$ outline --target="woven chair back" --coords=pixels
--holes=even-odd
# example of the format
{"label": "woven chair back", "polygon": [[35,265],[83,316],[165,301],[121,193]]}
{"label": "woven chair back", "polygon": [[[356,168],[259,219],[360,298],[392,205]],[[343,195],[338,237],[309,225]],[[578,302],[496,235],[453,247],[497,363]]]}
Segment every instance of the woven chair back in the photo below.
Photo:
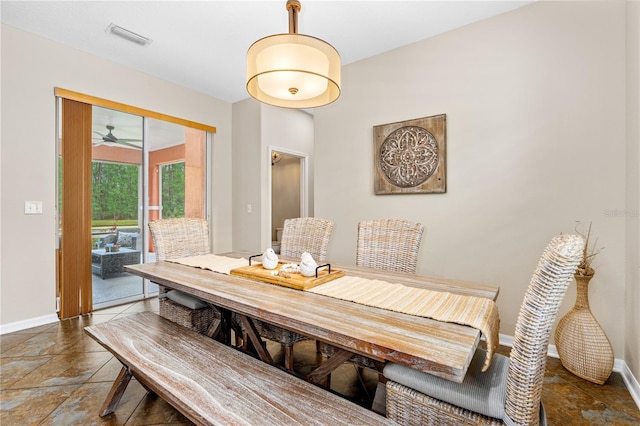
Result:
{"label": "woven chair back", "polygon": [[150,222],[149,227],[155,249],[156,256],[156,260],[160,261],[190,256],[202,255],[210,253],[210,246],[208,222],[204,219],[192,218],[170,218]]}
{"label": "woven chair back", "polygon": [[374,220],[365,220],[358,223],[357,254],[356,264],[360,266],[399,272],[416,273],[418,254],[424,229],[423,224],[399,219],[378,219]]}
{"label": "woven chair back", "polygon": [[310,217],[285,219],[282,234],[280,254],[289,257],[300,258],[303,252],[309,252],[316,261],[325,261],[327,258],[327,253],[330,237],[334,223],[325,219]]}
{"label": "woven chair back", "polygon": [[582,258],[585,241],[580,235],[560,235],[553,238],[542,254],[524,297],[516,324],[513,346],[510,355],[510,361],[507,382],[505,412],[515,424],[538,425],[541,396],[551,329],[570,281]]}

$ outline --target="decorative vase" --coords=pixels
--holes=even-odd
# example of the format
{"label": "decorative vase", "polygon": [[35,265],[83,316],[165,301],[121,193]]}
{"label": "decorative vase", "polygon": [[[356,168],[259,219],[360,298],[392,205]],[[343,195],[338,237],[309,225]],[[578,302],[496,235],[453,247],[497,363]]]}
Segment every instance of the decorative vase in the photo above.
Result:
{"label": "decorative vase", "polygon": [[589,282],[593,276],[575,275],[577,287],[576,301],[574,307],[565,315],[561,318],[555,332],[555,343],[562,365],[569,371],[577,376],[598,384],[603,384],[609,377],[613,369],[614,357],[611,345],[604,331],[595,318],[590,310],[588,296],[588,288]]}

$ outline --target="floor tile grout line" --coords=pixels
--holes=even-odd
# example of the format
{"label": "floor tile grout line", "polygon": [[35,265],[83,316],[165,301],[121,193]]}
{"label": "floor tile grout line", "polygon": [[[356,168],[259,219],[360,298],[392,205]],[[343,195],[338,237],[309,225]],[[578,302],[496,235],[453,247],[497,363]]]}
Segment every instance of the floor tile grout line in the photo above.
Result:
{"label": "floor tile grout line", "polygon": [[149,393],[147,391],[143,396],[138,402],[129,415],[125,421],[124,420],[123,426],[126,426],[129,422],[133,416],[134,414],[143,403],[145,399],[147,397]]}
{"label": "floor tile grout line", "polygon": [[[640,412],[636,415],[620,409],[626,407],[624,399],[620,405],[615,403],[621,384],[617,379],[604,387],[603,393],[598,394],[598,388],[587,383],[583,382],[583,380],[572,376],[558,365],[552,367],[552,370],[548,370],[548,378],[563,386],[570,385],[566,388],[572,392],[587,396],[589,400],[593,401],[593,404],[582,405],[577,401],[575,409],[579,412],[590,412],[594,410],[598,415],[598,407],[604,407],[605,411],[611,410],[628,416],[634,419],[640,417]],[[66,398],[41,420],[40,419],[38,424],[46,423],[53,413],[60,409],[61,405],[66,403],[82,386],[111,383],[111,380],[99,380],[92,382],[90,380],[111,361],[113,357],[107,360],[101,365],[86,379],[79,383],[61,384],[46,386],[48,388],[65,387],[70,386],[73,390],[68,398]],[[43,330],[33,334],[28,340],[35,336],[43,334],[50,335],[57,333],[67,334],[84,333],[83,328],[88,325],[96,323],[89,318],[81,319],[72,325],[70,322],[68,327],[54,327]],[[101,315],[105,316],[108,315],[112,318],[95,318],[100,321],[104,320],[109,321],[113,320],[120,316],[123,317],[140,309],[153,311],[152,307],[144,301],[129,304],[122,312],[117,314],[113,313],[109,314],[92,314],[95,316]],[[3,363],[14,358],[31,358],[35,359],[46,356],[49,360],[59,355],[88,354],[103,352],[103,351],[91,350],[91,347],[83,347],[80,344],[78,350],[53,354],[41,354],[30,356],[3,357]],[[136,415],[136,411],[140,409],[148,395],[146,394],[136,402],[131,401],[135,406],[125,419],[121,417],[119,424],[129,425],[133,420],[139,420],[139,416]],[[29,388],[17,388],[8,390],[23,390],[36,389],[31,387]],[[609,387],[614,391],[610,394],[605,392]],[[585,418],[578,414],[579,418],[584,421],[589,421]],[[626,383],[621,386],[628,392]],[[600,417],[597,419],[603,419],[606,417]],[[610,396],[609,400],[605,398]]]}

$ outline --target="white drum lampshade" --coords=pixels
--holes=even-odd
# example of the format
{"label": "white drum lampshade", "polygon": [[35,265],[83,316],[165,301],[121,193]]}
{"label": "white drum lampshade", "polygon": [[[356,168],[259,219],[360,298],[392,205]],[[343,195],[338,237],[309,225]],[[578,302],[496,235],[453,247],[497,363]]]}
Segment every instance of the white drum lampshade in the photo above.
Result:
{"label": "white drum lampshade", "polygon": [[290,15],[289,24],[290,33],[274,35],[256,41],[249,49],[247,55],[247,89],[250,95],[261,102],[277,106],[291,108],[314,108],[334,102],[340,96],[340,56],[334,47],[320,39],[297,33],[297,13],[300,9],[300,3],[294,0],[289,0],[286,5]]}

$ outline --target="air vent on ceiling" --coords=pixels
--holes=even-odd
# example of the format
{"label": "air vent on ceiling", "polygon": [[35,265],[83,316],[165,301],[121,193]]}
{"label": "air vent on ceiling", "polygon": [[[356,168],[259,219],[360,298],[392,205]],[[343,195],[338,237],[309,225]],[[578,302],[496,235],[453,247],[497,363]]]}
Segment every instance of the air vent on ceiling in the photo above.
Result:
{"label": "air vent on ceiling", "polygon": [[150,39],[133,32],[129,30],[119,26],[112,23],[107,27],[106,32],[120,37],[141,46],[145,46],[152,42]]}

